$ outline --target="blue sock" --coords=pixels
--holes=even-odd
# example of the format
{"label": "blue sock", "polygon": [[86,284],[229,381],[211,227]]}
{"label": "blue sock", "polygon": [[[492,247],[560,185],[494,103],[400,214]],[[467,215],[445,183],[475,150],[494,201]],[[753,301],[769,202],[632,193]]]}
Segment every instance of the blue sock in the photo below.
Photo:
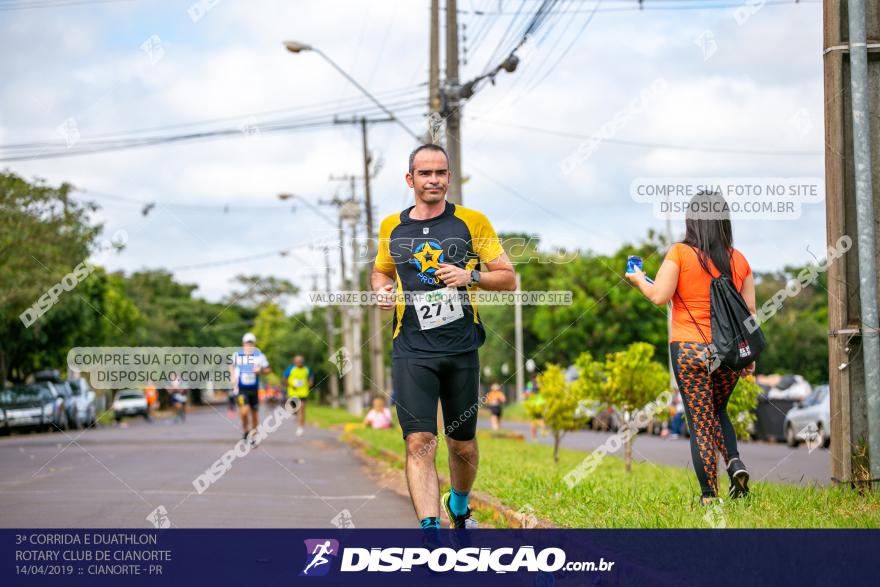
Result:
{"label": "blue sock", "polygon": [[439,529],[440,527],[440,522],[439,518],[435,517],[427,517],[420,520],[420,525],[422,529],[432,529],[430,528]]}
{"label": "blue sock", "polygon": [[457,516],[466,515],[468,508],[468,500],[469,492],[458,492],[455,488],[451,488],[451,494],[449,506],[453,514]]}

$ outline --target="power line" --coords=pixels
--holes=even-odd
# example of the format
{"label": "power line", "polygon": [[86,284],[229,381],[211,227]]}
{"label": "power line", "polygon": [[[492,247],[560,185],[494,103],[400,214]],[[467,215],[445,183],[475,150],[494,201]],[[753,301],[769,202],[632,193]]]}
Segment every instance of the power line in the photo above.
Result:
{"label": "power line", "polygon": [[[291,113],[302,112],[304,116],[311,118],[319,118],[323,116],[342,115],[335,107],[329,107],[325,101],[294,107],[255,112],[187,122],[182,122],[125,131],[115,131],[93,135],[90,139],[109,138],[167,130],[202,126],[219,122],[244,121],[271,114]],[[386,91],[378,93],[385,100],[390,100],[395,106],[414,102],[415,98],[405,100],[403,94],[414,94],[427,85],[427,82],[415,85]],[[365,107],[373,110],[374,106],[370,101],[360,96],[339,101],[348,103],[346,112],[359,112]],[[6,150],[14,148],[40,148],[49,145],[57,145],[57,142],[44,141],[8,144],[0,146],[0,150]]]}
{"label": "power line", "polygon": [[[219,122],[236,121],[240,122],[253,120],[259,123],[257,117],[269,114],[290,113],[302,112],[301,116],[306,118],[281,118],[262,122],[265,126],[280,122],[298,120],[317,120],[327,116],[337,116],[359,114],[367,107],[371,112],[377,108],[369,101],[362,97],[348,100],[351,104],[343,111],[327,107],[326,101],[292,108],[284,108],[253,113],[169,124],[147,128],[101,133],[89,137],[89,141],[104,138],[123,138],[128,135],[136,135],[152,132],[202,126]],[[407,106],[418,101],[415,97],[402,96],[397,94],[410,94],[427,85],[423,83],[395,90],[390,90],[382,97],[395,107],[402,106]],[[35,148],[60,145],[60,141],[40,141],[42,142],[14,143],[0,146],[0,150]]]}
{"label": "power line", "polygon": [[0,3],[0,11],[6,11],[23,10],[35,8],[62,7],[95,4],[107,4],[134,1],[132,0],[46,0],[42,1],[38,0],[24,0],[19,2],[15,1],[5,2]]}
{"label": "power line", "polygon": [[[592,21],[603,0],[598,0],[586,19],[572,40],[557,59],[537,82],[531,84],[524,94],[527,94],[546,80],[546,79],[568,54],[572,48]],[[564,35],[560,35],[559,40],[561,40]]]}
{"label": "power line", "polygon": [[632,147],[707,152],[740,155],[785,156],[820,156],[825,154],[821,151],[781,151],[760,149],[732,148],[716,146],[706,146],[645,142],[600,137],[589,135],[516,124],[512,123],[469,116],[468,119],[486,124],[491,124],[562,137],[583,140],[598,140],[609,143]]}
{"label": "power line", "polygon": [[[699,4],[692,0],[655,0],[659,2],[677,2],[672,4],[657,5],[653,2],[646,2],[640,6],[634,4],[632,0],[617,0],[621,2],[628,1],[634,5],[628,6],[609,6],[602,8],[598,12],[629,12],[636,11],[641,12],[671,10],[689,10],[693,11],[737,8],[746,4],[742,1],[726,3]],[[823,0],[767,0],[761,6],[775,6],[805,4],[821,4]],[[521,9],[516,11],[498,11],[475,13],[479,16],[510,16],[517,17],[524,13]],[[555,14],[584,14],[592,11],[589,9],[570,9],[556,11]],[[462,10],[461,12],[468,13]]]}
{"label": "power line", "polygon": [[[0,162],[26,161],[59,158],[117,151],[136,148],[167,144],[227,138],[249,137],[247,129],[237,128],[216,130],[163,136],[122,138],[116,140],[102,141],[82,140],[67,148],[56,143],[46,143],[38,153],[31,152],[36,147],[29,147],[18,150],[23,152],[16,153],[16,149],[0,145],[0,151],[12,151],[0,157]],[[334,127],[335,123],[333,119],[327,120],[308,120],[274,121],[258,125],[251,129],[252,134],[269,134],[279,132],[290,132]],[[423,100],[414,100],[410,103],[397,107],[398,112],[424,107]],[[362,113],[342,113],[335,117],[349,117],[354,114],[369,115]],[[368,114],[370,115],[379,113],[374,110]],[[46,151],[52,147],[56,150]]]}
{"label": "power line", "polygon": [[219,261],[212,261],[187,265],[167,268],[170,271],[184,271],[189,270],[215,267],[236,264],[257,259],[277,256],[284,257],[288,256],[292,252],[288,249],[282,249],[280,250],[267,252],[250,255],[237,258]]}

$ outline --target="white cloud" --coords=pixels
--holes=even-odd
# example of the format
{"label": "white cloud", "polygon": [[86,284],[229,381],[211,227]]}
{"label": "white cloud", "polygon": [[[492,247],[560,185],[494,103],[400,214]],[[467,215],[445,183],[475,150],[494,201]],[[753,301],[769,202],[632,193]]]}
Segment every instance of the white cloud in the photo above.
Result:
{"label": "white cloud", "polygon": [[[221,117],[233,117],[214,126],[238,127],[255,113],[319,103],[340,107],[359,93],[315,53],[287,54],[280,43],[289,38],[315,44],[374,92],[426,81],[428,48],[426,4],[418,2],[221,2],[194,24],[182,8],[120,7],[22,13],[0,25],[0,46],[22,58],[0,66],[8,81],[0,90],[0,136],[4,143],[53,138],[58,124],[76,115],[83,136]],[[522,94],[551,64],[545,43],[514,74],[500,73],[496,86],[486,86],[465,109],[466,115],[583,134],[592,134],[659,76],[669,81],[667,94],[621,129],[619,139],[676,144],[698,144],[815,151],[822,146],[821,10],[810,6],[765,8],[741,27],[724,13],[600,13],[552,74],[529,94]],[[664,224],[629,199],[629,184],[633,177],[660,174],[724,173],[822,175],[822,158],[743,157],[604,144],[570,177],[559,173],[559,161],[578,147],[578,141],[464,119],[465,203],[486,212],[500,231],[539,232],[547,244],[576,244],[606,253]],[[271,205],[280,191],[327,198],[342,186],[328,182],[329,173],[362,173],[358,129],[342,126],[317,132],[284,133],[11,165],[12,170],[115,194],[156,202]],[[301,205],[295,211],[234,213],[172,209],[178,220],[159,210],[145,219],[136,206],[108,202],[102,216],[111,225],[139,229],[115,267],[177,266],[281,248],[322,229],[322,221]],[[824,222],[820,204],[798,221],[751,224],[737,228],[738,241],[758,258],[752,265],[766,269],[811,259],[804,247],[824,243]],[[378,218],[394,212],[409,200],[402,178],[412,141],[391,124],[371,126],[370,144],[386,165],[373,184]],[[246,269],[304,280],[314,269],[309,252],[304,263],[288,258],[183,272],[181,278],[196,280],[204,294],[215,300],[228,292],[230,277]],[[464,76],[478,74],[503,27],[498,27],[473,53]],[[705,62],[693,38],[707,27],[715,33],[719,51]],[[154,33],[162,39],[165,56],[152,66],[139,45]],[[514,187],[528,202],[509,194],[468,163]],[[787,42],[768,52],[765,40],[782,38]],[[258,127],[284,113],[253,117]],[[61,28],[69,33],[56,43]],[[426,99],[424,89],[412,99]]]}

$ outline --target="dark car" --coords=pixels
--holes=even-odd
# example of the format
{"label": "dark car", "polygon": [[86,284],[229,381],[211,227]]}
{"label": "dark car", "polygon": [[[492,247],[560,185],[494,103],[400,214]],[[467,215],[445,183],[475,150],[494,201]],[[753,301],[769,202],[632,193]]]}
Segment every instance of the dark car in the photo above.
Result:
{"label": "dark car", "polygon": [[63,398],[49,381],[32,384],[21,384],[0,390],[0,408],[4,413],[6,424],[9,430],[34,428],[57,429],[64,429],[68,423]]}
{"label": "dark car", "polygon": [[75,396],[77,391],[69,382],[62,380],[57,370],[45,370],[34,373],[34,379],[35,383],[50,383],[54,389],[56,393],[62,397],[66,414],[66,428],[74,429],[78,429],[82,427],[79,411],[77,408],[77,400]]}

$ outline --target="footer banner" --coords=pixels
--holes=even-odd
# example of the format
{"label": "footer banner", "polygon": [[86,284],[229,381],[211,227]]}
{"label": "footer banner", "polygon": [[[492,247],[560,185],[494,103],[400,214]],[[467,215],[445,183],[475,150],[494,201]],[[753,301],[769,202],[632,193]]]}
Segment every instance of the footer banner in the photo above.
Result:
{"label": "footer banner", "polygon": [[576,585],[812,585],[873,584],[876,578],[874,560],[880,550],[880,532],[873,530],[452,530],[435,531],[346,529],[342,530],[138,529],[42,530],[0,530],[3,547],[0,585],[58,585],[195,586],[244,585],[419,585],[532,585],[542,587]]}

